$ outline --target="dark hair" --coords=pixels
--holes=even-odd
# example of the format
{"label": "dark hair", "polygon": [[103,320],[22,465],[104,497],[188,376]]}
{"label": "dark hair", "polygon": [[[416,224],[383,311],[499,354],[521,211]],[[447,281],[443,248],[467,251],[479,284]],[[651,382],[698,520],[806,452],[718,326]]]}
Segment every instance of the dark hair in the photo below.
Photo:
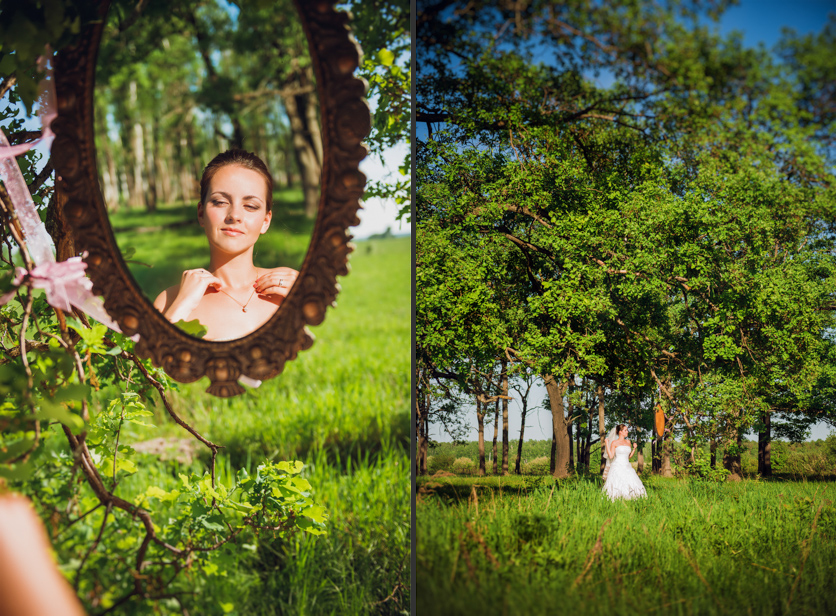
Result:
{"label": "dark hair", "polygon": [[273,182],[272,177],[266,165],[256,154],[237,148],[232,148],[214,157],[204,169],[200,182],[200,200],[204,205],[211,180],[219,168],[229,165],[237,165],[257,172],[264,178],[267,185],[267,196],[266,209],[269,213],[272,208],[272,202]]}
{"label": "dark hair", "polygon": [[618,436],[620,433],[622,429],[626,428],[626,425],[624,424],[617,424],[616,429],[616,435]]}

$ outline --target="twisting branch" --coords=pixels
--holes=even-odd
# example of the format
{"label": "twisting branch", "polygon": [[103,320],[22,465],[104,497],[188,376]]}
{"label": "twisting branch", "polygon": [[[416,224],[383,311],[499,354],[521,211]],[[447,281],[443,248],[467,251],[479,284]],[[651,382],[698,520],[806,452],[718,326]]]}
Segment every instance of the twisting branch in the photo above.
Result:
{"label": "twisting branch", "polygon": [[169,401],[165,395],[165,391],[164,386],[149,373],[138,357],[134,354],[123,351],[122,356],[128,358],[137,366],[144,377],[158,392],[166,410],[175,421],[177,423],[210,449],[212,454],[211,465],[211,474],[212,486],[215,487],[215,464],[217,453],[224,446],[217,445],[205,438],[175,413]]}

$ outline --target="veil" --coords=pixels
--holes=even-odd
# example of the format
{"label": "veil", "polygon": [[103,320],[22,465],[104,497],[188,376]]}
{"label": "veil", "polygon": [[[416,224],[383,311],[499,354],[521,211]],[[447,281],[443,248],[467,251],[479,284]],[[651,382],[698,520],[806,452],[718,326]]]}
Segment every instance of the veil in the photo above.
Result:
{"label": "veil", "polygon": [[607,452],[606,443],[613,442],[611,441],[617,440],[616,426],[613,426],[606,436],[605,439],[605,444],[604,455],[607,459],[607,466],[609,466],[611,460]]}
{"label": "veil", "polygon": [[606,436],[604,444],[604,456],[606,459],[605,467],[603,473],[602,478],[606,481],[610,465],[612,461],[609,456],[607,452],[607,443],[611,442],[617,439],[616,426],[613,426]]}

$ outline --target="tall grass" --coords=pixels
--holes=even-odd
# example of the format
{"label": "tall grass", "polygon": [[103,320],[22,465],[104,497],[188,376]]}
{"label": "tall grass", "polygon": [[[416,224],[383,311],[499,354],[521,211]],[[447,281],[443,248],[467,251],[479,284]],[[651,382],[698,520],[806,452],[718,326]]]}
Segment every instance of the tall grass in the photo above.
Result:
{"label": "tall grass", "polygon": [[705,483],[653,477],[647,480],[648,499],[611,502],[602,495],[599,477],[581,476],[556,483],[547,477],[421,478],[417,511],[417,600],[419,613],[531,615],[563,613],[592,614],[820,614],[836,612],[836,592],[831,584],[836,570],[836,512],[833,484],[821,482],[773,482]]}
{"label": "tall grass", "polygon": [[[315,344],[286,365],[284,373],[235,399],[216,399],[205,393],[208,380],[178,386],[171,396],[175,409],[206,437],[225,447],[218,461],[218,479],[225,482],[241,468],[251,470],[263,460],[301,459],[307,465],[303,473],[313,486],[315,499],[326,507],[330,516],[327,535],[317,537],[299,534],[281,538],[264,534],[248,544],[237,544],[229,567],[197,598],[193,613],[220,614],[220,603],[234,603],[234,614],[395,614],[409,612],[410,494],[408,439],[409,429],[410,303],[411,258],[409,238],[360,242],[351,260],[352,273],[339,281],[343,288],[336,308],[330,308],[323,324],[313,329]],[[171,461],[151,463],[151,458],[124,487],[127,496],[149,484],[175,486],[178,472],[187,472],[187,467]],[[128,443],[161,436],[180,437],[188,436],[158,407],[155,428],[140,428],[125,436]],[[192,463],[193,470],[204,472],[206,457]],[[105,400],[115,392],[101,391],[99,396]],[[135,259],[148,258],[138,250]]]}

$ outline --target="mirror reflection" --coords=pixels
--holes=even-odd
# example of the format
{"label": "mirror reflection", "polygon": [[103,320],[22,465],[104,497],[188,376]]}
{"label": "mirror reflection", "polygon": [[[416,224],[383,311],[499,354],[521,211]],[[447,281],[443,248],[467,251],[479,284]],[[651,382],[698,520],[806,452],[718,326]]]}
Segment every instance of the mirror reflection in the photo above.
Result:
{"label": "mirror reflection", "polygon": [[137,283],[165,316],[194,335],[211,340],[235,339],[255,330],[273,315],[292,286],[307,251],[319,201],[322,143],[314,77],[307,41],[291,1],[235,3],[191,0],[171,6],[148,6],[138,13],[134,2],[116,2],[110,7],[97,61],[95,101],[96,142],[99,182],[118,245]]}

